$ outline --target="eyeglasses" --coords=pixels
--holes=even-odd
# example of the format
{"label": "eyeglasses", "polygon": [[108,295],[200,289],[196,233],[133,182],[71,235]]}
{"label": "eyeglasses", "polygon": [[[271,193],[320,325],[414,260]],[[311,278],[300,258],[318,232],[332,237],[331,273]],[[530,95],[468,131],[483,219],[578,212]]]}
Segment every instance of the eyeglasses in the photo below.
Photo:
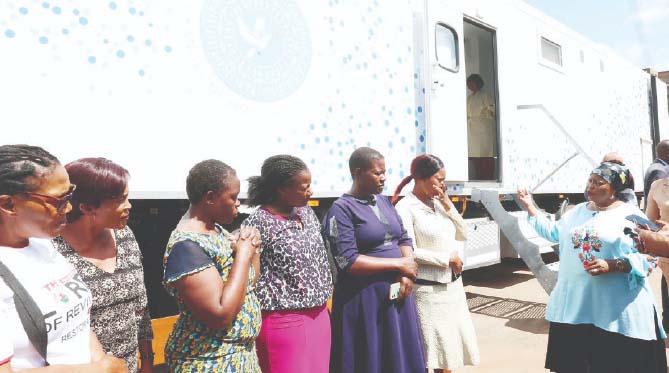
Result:
{"label": "eyeglasses", "polygon": [[76,189],[76,185],[72,183],[66,194],[60,197],[56,197],[38,193],[32,192],[23,192],[20,194],[30,195],[28,196],[36,197],[42,202],[48,204],[52,206],[60,213],[64,211],[71,200]]}

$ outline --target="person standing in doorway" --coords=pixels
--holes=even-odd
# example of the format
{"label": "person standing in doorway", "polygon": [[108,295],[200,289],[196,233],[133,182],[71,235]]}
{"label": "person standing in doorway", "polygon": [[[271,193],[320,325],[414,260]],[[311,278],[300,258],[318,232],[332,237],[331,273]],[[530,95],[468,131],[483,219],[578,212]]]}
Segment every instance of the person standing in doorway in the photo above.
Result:
{"label": "person standing in doorway", "polygon": [[495,142],[496,136],[496,111],[494,98],[488,93],[482,90],[484,83],[482,77],[478,74],[472,74],[467,79],[467,87],[471,92],[467,98],[468,149],[469,159],[473,169],[470,176],[471,179],[484,180],[492,180],[495,176],[495,166],[496,146]]}

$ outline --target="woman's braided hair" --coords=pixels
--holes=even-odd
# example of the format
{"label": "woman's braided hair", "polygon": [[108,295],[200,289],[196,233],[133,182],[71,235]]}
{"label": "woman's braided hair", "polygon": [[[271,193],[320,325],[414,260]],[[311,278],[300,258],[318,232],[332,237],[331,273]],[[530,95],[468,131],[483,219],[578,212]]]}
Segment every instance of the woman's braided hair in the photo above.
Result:
{"label": "woman's braided hair", "polygon": [[266,159],[263,163],[261,170],[261,175],[249,178],[248,198],[246,204],[250,206],[265,205],[274,202],[276,199],[280,188],[290,184],[294,177],[303,171],[308,169],[305,163],[299,158],[289,155],[277,155]]}
{"label": "woman's braided hair", "polygon": [[32,179],[41,177],[49,173],[55,166],[61,164],[56,157],[40,147],[27,145],[2,145],[0,148],[0,195],[13,195],[34,190],[39,185]]}

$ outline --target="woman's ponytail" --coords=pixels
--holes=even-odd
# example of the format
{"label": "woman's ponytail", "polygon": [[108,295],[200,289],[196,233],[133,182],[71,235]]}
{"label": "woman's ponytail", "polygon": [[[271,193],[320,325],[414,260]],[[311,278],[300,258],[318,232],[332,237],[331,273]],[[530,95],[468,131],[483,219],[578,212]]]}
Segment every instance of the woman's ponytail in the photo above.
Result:
{"label": "woman's ponytail", "polygon": [[409,182],[413,180],[413,176],[412,175],[408,175],[402,180],[396,189],[394,194],[391,200],[391,202],[394,206],[396,204],[399,198],[399,195],[401,191]]}

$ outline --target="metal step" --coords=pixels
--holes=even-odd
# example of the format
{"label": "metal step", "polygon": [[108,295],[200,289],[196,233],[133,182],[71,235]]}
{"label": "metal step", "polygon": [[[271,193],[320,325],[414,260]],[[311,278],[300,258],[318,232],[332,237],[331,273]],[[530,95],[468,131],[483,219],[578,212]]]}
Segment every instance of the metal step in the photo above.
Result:
{"label": "metal step", "polygon": [[471,201],[482,203],[492,218],[498,225],[500,229],[529,268],[533,273],[546,292],[550,294],[557,281],[559,262],[552,263],[548,265],[544,262],[541,256],[541,249],[543,244],[539,246],[536,234],[532,236],[528,233],[523,233],[528,229],[520,229],[521,222],[519,217],[513,215],[506,211],[500,202],[498,190],[472,189]]}

